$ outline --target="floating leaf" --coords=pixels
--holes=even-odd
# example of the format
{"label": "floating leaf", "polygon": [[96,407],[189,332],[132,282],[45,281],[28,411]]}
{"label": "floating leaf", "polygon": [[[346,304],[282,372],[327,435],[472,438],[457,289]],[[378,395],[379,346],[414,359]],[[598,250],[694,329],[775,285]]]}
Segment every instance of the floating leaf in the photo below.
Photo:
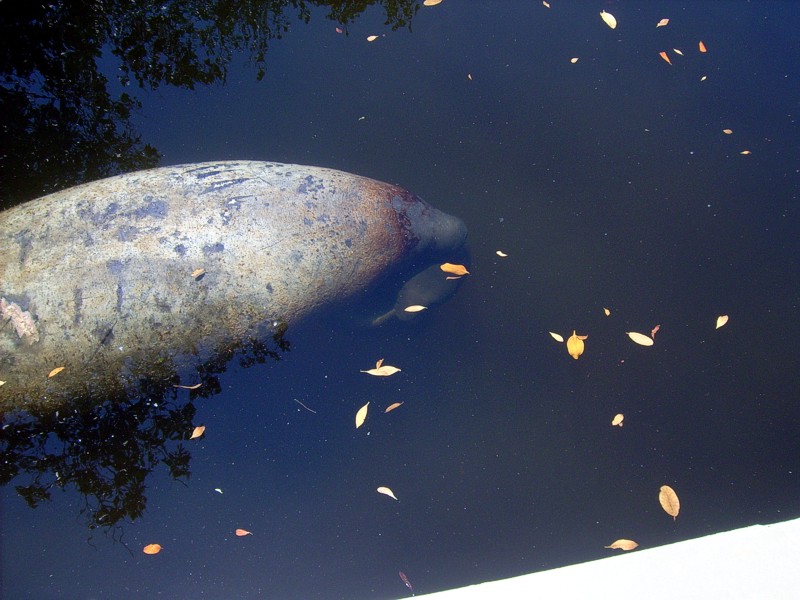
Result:
{"label": "floating leaf", "polygon": [[214,492],[215,491],[220,494],[223,494],[223,491],[219,488],[214,488]]}
{"label": "floating leaf", "polygon": [[472,73],[468,73],[467,77],[471,82],[473,79],[473,78],[471,74]]}
{"label": "floating leaf", "polygon": [[189,439],[195,439],[199,437],[203,434],[205,430],[205,426],[199,426],[195,427]]}
{"label": "floating leaf", "polygon": [[65,368],[66,367],[63,366],[55,368],[49,372],[48,377],[49,378],[51,378],[59,374],[59,373],[65,369]]}
{"label": "floating leaf", "polygon": [[659,52],[660,57],[669,64],[671,65],[672,64],[667,52],[663,51]]}
{"label": "floating leaf", "polygon": [[395,402],[387,407],[384,412],[387,413],[401,406],[404,402]]}
{"label": "floating leaf", "polygon": [[508,256],[507,254],[500,250],[497,250],[496,252],[497,256],[502,257],[504,258]]}
{"label": "floating leaf", "polygon": [[643,334],[636,332],[627,332],[627,334],[632,341],[640,345],[645,346],[651,346],[655,343],[653,339]]}
{"label": "floating leaf", "polygon": [[146,554],[153,555],[158,553],[162,550],[162,546],[156,543],[152,544],[144,545],[143,552]]}
{"label": "floating leaf", "polygon": [[748,150],[744,150],[739,153],[742,155],[750,155],[751,153],[752,152]]}
{"label": "floating leaf", "polygon": [[700,52],[703,53],[707,52],[707,49],[705,45],[702,41],[699,41],[698,47]]}
{"label": "floating leaf", "polygon": [[205,269],[203,268],[198,268],[191,273],[192,278],[196,279],[197,280],[201,279],[204,275],[205,273]]}
{"label": "floating leaf", "polygon": [[249,531],[244,529],[238,528],[235,531],[236,536],[243,537],[243,536],[254,535]]}
{"label": "floating leaf", "polygon": [[716,321],[716,325],[715,329],[719,329],[727,323],[729,319],[729,315],[722,315],[718,317]]}
{"label": "floating leaf", "polygon": [[429,6],[427,7],[434,6],[439,4],[444,0],[424,0],[423,3],[424,6]]}
{"label": "floating leaf", "polygon": [[579,57],[574,57],[570,59],[570,62],[573,64],[577,63],[579,61]]}
{"label": "floating leaf", "polygon": [[722,132],[728,135],[731,135],[733,132],[733,130],[731,129],[723,129]]}
{"label": "floating leaf", "polygon": [[564,339],[560,334],[552,332],[548,332],[554,340],[555,340],[560,343],[564,342]]}
{"label": "floating leaf", "polygon": [[600,11],[600,15],[602,19],[611,29],[615,29],[617,25],[616,18],[612,14],[605,11]]}
{"label": "floating leaf", "polygon": [[369,374],[375,376],[389,376],[401,371],[401,369],[393,366],[386,365],[382,365],[375,368],[367,370],[361,370],[360,372]]}
{"label": "floating leaf", "polygon": [[373,42],[378,39],[379,36],[377,35],[371,35],[366,38],[368,42]]}
{"label": "floating leaf", "polygon": [[545,0],[543,0],[542,3],[544,7],[549,9],[550,8],[550,4]]}
{"label": "floating leaf", "polygon": [[190,386],[182,385],[173,385],[173,387],[178,388],[184,389],[191,390],[197,389],[202,386],[202,383],[198,383]]}
{"label": "floating leaf", "polygon": [[610,316],[611,312],[610,309],[606,308],[603,308],[603,309],[605,316]]}
{"label": "floating leaf", "polygon": [[1,386],[5,385],[6,381],[0,381],[0,386]]}
{"label": "floating leaf", "polygon": [[369,402],[368,402],[358,410],[355,417],[355,425],[357,429],[362,426],[366,418],[368,410]]}
{"label": "floating leaf", "polygon": [[680,502],[678,497],[674,490],[669,485],[664,485],[660,487],[659,497],[659,501],[664,511],[675,519],[677,518],[680,510]]}
{"label": "floating leaf", "polygon": [[584,340],[588,338],[588,335],[578,336],[574,330],[572,335],[568,338],[566,343],[568,352],[573,358],[577,360],[581,356],[585,349]]}
{"label": "floating leaf", "polygon": [[650,337],[653,338],[654,338],[656,334],[660,329],[660,325],[661,324],[657,325],[652,329],[650,333],[651,333]]}
{"label": "floating leaf", "polygon": [[427,309],[427,307],[426,306],[418,305],[412,305],[404,308],[404,312],[414,313],[422,311]]}
{"label": "floating leaf", "polygon": [[669,19],[667,18],[663,18],[657,23],[656,27],[661,27],[665,26],[669,23]]}
{"label": "floating leaf", "polygon": [[673,48],[673,52],[674,52],[679,55],[682,56],[684,55],[682,51],[676,48]]}
{"label": "floating leaf", "polygon": [[620,413],[615,415],[611,422],[612,426],[617,426],[622,427],[623,425],[624,415]]}
{"label": "floating leaf", "polygon": [[398,500],[391,489],[390,488],[381,486],[377,488],[377,492],[383,494],[392,498],[396,500]]}
{"label": "floating leaf", "polygon": [[440,266],[441,271],[455,275],[462,276],[470,273],[463,265],[457,264],[445,263]]}
{"label": "floating leaf", "polygon": [[634,549],[638,547],[638,543],[632,540],[624,539],[620,539],[615,541],[610,545],[604,547],[604,548],[615,549],[620,549],[624,551],[629,551]]}
{"label": "floating leaf", "polygon": [[705,75],[700,78],[700,80],[701,82],[706,80],[707,79],[707,75],[706,77]]}

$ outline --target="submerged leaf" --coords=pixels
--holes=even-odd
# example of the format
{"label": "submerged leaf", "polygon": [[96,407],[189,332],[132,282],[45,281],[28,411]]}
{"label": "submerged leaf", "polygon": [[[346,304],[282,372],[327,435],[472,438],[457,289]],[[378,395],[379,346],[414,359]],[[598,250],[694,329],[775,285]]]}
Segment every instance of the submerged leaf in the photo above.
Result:
{"label": "submerged leaf", "polygon": [[395,402],[387,407],[384,412],[387,413],[400,407],[404,402]]}
{"label": "submerged leaf", "polygon": [[660,487],[659,497],[659,501],[664,511],[675,519],[677,518],[680,510],[680,502],[678,497],[674,490],[669,485],[664,485]]}
{"label": "submerged leaf", "polygon": [[653,339],[643,334],[636,332],[627,332],[627,334],[632,341],[640,345],[645,346],[651,346],[655,343]]}
{"label": "submerged leaf", "polygon": [[554,332],[548,332],[554,340],[555,340],[560,343],[564,342],[564,338],[559,334]]}
{"label": "submerged leaf", "polygon": [[205,273],[205,269],[203,268],[198,268],[191,273],[192,278],[196,279],[197,280],[201,279]]}
{"label": "submerged leaf", "polygon": [[362,426],[366,418],[368,410],[369,402],[368,402],[358,410],[355,417],[355,425],[357,429]]}
{"label": "submerged leaf", "polygon": [[566,344],[568,353],[576,360],[581,356],[585,348],[584,340],[588,338],[588,335],[581,336],[577,335],[575,329],[572,335],[567,340]]}
{"label": "submerged leaf", "polygon": [[143,553],[153,555],[161,552],[162,548],[159,544],[155,543],[153,544],[149,544],[143,547]]}
{"label": "submerged leaf", "polygon": [[463,265],[457,264],[445,263],[440,265],[440,269],[444,272],[459,276],[469,274],[469,272]]}
{"label": "submerged leaf", "polygon": [[615,415],[611,423],[613,427],[614,426],[616,426],[623,427],[624,415],[620,413]]}
{"label": "submerged leaf", "polygon": [[206,428],[203,425],[195,427],[189,439],[195,439],[201,436],[204,432]]}
{"label": "submerged leaf", "polygon": [[616,549],[620,549],[624,551],[629,551],[634,549],[638,547],[638,543],[632,540],[624,539],[618,539],[611,544],[603,548]]}
{"label": "submerged leaf", "polygon": [[617,25],[616,18],[612,14],[605,11],[600,11],[600,15],[602,19],[611,29],[615,29]]}
{"label": "submerged leaf", "polygon": [[49,372],[48,377],[49,378],[51,378],[59,374],[59,373],[65,369],[65,368],[66,367],[63,366],[55,368]]}
{"label": "submerged leaf", "polygon": [[391,489],[387,487],[382,486],[377,488],[376,492],[383,494],[392,498],[396,500],[398,500]]}
{"label": "submerged leaf", "polygon": [[722,315],[717,318],[716,323],[716,327],[714,328],[718,329],[725,325],[728,321],[730,316],[726,315]]}

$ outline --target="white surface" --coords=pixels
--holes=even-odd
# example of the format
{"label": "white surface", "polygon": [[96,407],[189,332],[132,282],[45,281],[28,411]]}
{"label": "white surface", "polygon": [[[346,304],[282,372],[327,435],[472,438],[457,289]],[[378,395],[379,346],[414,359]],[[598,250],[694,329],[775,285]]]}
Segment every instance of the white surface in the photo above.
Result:
{"label": "white surface", "polygon": [[800,519],[766,526],[758,525],[650,549],[639,549],[603,559],[493,582],[426,595],[426,599],[446,600],[535,598],[570,599],[602,598],[659,600],[714,599],[800,600]]}

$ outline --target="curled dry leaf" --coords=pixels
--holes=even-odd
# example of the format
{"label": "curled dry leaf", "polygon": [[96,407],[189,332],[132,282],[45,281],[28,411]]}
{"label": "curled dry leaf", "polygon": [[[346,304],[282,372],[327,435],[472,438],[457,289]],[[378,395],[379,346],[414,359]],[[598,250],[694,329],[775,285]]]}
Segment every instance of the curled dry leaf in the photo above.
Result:
{"label": "curled dry leaf", "polygon": [[605,11],[600,11],[600,15],[602,19],[611,29],[615,29],[617,25],[617,20],[612,14]]}
{"label": "curled dry leaf", "polygon": [[707,49],[705,45],[702,41],[699,41],[698,46],[699,51],[702,53],[708,52],[707,51]]}
{"label": "curled dry leaf", "polygon": [[163,549],[159,544],[155,543],[153,544],[149,544],[144,546],[143,551],[145,554],[153,555],[158,553]]}
{"label": "curled dry leaf", "polygon": [[560,343],[564,342],[564,338],[560,334],[553,332],[548,332],[553,339]]}
{"label": "curled dry leaf", "polygon": [[722,315],[718,317],[716,321],[716,325],[715,329],[719,329],[727,323],[729,319],[729,315]]}
{"label": "curled dry leaf", "polygon": [[632,540],[624,539],[618,539],[611,544],[604,547],[611,549],[620,549],[624,551],[629,551],[634,549],[638,547],[638,543]]}
{"label": "curled dry leaf", "polygon": [[377,488],[377,492],[383,494],[392,498],[396,500],[398,500],[391,489],[387,487],[382,486]]}
{"label": "curled dry leaf", "polygon": [[567,340],[566,344],[568,352],[576,361],[582,354],[585,348],[584,340],[588,338],[588,335],[583,335],[581,336],[577,335],[575,329],[572,335]]}
{"label": "curled dry leaf", "polygon": [[655,336],[660,329],[660,324],[658,324],[651,330],[650,335],[651,333],[650,337],[654,339]]}
{"label": "curled dry leaf", "polygon": [[466,275],[470,273],[463,265],[457,264],[445,263],[440,265],[440,269],[445,272],[453,275],[460,276]]}
{"label": "curled dry leaf", "polygon": [[426,306],[418,305],[412,305],[404,308],[404,312],[414,313],[422,311],[427,309],[427,307]]}
{"label": "curled dry leaf", "polygon": [[195,439],[203,435],[204,432],[206,428],[203,425],[195,427],[189,439]]}
{"label": "curled dry leaf", "polygon": [[674,490],[669,485],[664,485],[660,487],[659,497],[659,501],[664,511],[675,519],[677,518],[680,510],[680,502],[678,497]]}
{"label": "curled dry leaf", "polygon": [[671,65],[672,64],[670,59],[666,51],[663,51],[659,52],[660,57],[669,64]]}
{"label": "curled dry leaf", "polygon": [[49,378],[51,378],[59,374],[59,373],[65,369],[65,368],[66,367],[63,366],[55,368],[49,372],[48,377]]}
{"label": "curled dry leaf", "polygon": [[366,418],[368,410],[369,402],[368,402],[358,410],[355,417],[355,425],[357,429],[362,426]]}
{"label": "curled dry leaf", "polygon": [[654,340],[644,334],[636,332],[627,332],[627,334],[631,340],[637,344],[644,346],[651,346],[654,344]]}
{"label": "curled dry leaf", "polygon": [[656,27],[661,27],[665,26],[669,23],[669,19],[667,18],[663,18],[657,23]]}
{"label": "curled dry leaf", "polygon": [[249,531],[244,529],[238,528],[235,531],[236,536],[243,537],[243,536],[254,535]]}
{"label": "curled dry leaf", "polygon": [[403,403],[404,402],[395,402],[387,407],[384,412],[387,413],[400,407]]}
{"label": "curled dry leaf", "polygon": [[612,426],[616,426],[623,427],[624,415],[620,413],[619,413],[614,416],[614,417],[611,422]]}

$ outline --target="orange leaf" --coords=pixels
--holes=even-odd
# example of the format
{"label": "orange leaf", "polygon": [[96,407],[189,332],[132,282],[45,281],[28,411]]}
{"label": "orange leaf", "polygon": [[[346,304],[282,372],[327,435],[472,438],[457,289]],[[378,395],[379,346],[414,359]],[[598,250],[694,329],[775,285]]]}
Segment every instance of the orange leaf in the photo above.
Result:
{"label": "orange leaf", "polygon": [[387,413],[400,407],[403,403],[404,402],[395,402],[386,408],[384,412]]}
{"label": "orange leaf", "polygon": [[236,536],[242,537],[245,536],[250,535],[254,535],[249,531],[244,529],[238,528],[235,531]]}
{"label": "orange leaf", "polygon": [[440,266],[442,271],[455,275],[460,276],[465,275],[470,273],[463,265],[457,264],[445,263]]}
{"label": "orange leaf", "polygon": [[205,426],[199,426],[195,427],[189,439],[195,439],[199,437],[203,434],[205,430]]}
{"label": "orange leaf", "polygon": [[660,57],[669,64],[671,65],[672,64],[667,52],[663,51],[659,52]]}
{"label": "orange leaf", "polygon": [[661,324],[657,325],[651,330],[651,338],[654,338],[656,334],[660,329],[660,325]]}
{"label": "orange leaf", "polygon": [[66,368],[63,366],[55,368],[49,372],[48,377],[49,378],[51,378],[58,374]]}
{"label": "orange leaf", "polygon": [[159,544],[153,543],[155,544],[149,544],[143,547],[143,552],[146,554],[153,555],[158,553],[163,549]]}
{"label": "orange leaf", "polygon": [[705,45],[702,41],[699,41],[698,47],[700,52],[703,53],[707,52],[707,49]]}

